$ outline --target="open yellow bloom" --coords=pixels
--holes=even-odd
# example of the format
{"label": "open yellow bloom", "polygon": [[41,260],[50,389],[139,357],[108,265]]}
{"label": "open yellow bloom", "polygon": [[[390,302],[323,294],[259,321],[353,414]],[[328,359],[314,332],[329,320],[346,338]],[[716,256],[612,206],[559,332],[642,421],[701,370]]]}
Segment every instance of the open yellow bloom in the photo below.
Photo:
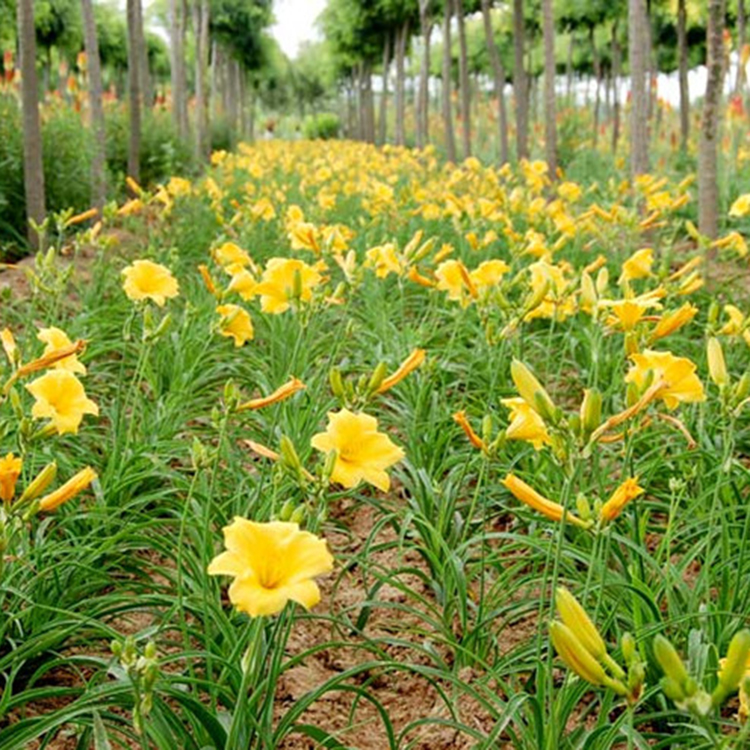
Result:
{"label": "open yellow bloom", "polygon": [[99,415],[98,406],[86,396],[83,386],[75,375],[65,370],[53,370],[38,378],[25,387],[33,395],[36,401],[32,408],[32,416],[36,419],[49,418],[59,434],[76,433],[85,414]]}
{"label": "open yellow bloom", "polygon": [[448,299],[454,301],[459,301],[464,306],[468,305],[470,302],[466,280],[467,273],[462,273],[462,268],[463,264],[458,260],[445,260],[435,269],[435,277],[437,281],[436,289],[447,292]]}
{"label": "open yellow bloom", "polygon": [[265,312],[277,314],[285,312],[297,298],[304,303],[311,300],[314,288],[321,283],[322,278],[317,268],[310,266],[299,259],[279,258],[273,258],[268,261],[260,283],[255,288],[254,293],[261,296],[261,309]]}
{"label": "open yellow bloom", "polygon": [[602,522],[608,522],[617,517],[628,503],[635,498],[643,494],[644,490],[638,484],[638,477],[627,479],[618,487],[607,501],[601,508],[599,515]]}
{"label": "open yellow bloom", "polygon": [[21,458],[8,453],[4,458],[0,457],[0,500],[6,503],[10,502],[14,496],[16,484],[21,472],[23,463]]}
{"label": "open yellow bloom", "polygon": [[[49,355],[62,350],[67,349],[73,345],[69,338],[61,329],[54,327],[51,327],[38,330],[37,338],[46,345],[43,356]],[[76,355],[73,354],[55,362],[52,366],[56,369],[63,369],[73,373],[86,374],[86,368],[83,364],[79,362]]]}
{"label": "open yellow bloom", "polygon": [[636,252],[623,263],[621,276],[618,283],[644,278],[650,276],[652,267],[654,262],[653,249],[649,248],[644,248]]}
{"label": "open yellow bloom", "polygon": [[738,197],[733,203],[729,211],[729,216],[735,218],[740,218],[750,214],[750,193],[746,193]]}
{"label": "open yellow bloom", "polygon": [[177,281],[166,267],[148,260],[137,260],[132,264],[124,269],[122,273],[125,278],[123,286],[125,293],[133,301],[151,300],[160,307],[164,306],[166,299],[176,297],[179,292],[179,286]]}
{"label": "open yellow bloom", "polygon": [[367,259],[365,265],[374,268],[377,278],[385,278],[391,273],[401,276],[404,270],[403,264],[393,243],[386,243],[386,244],[373,247],[368,250],[366,254]]}
{"label": "open yellow bloom", "polygon": [[231,304],[217,306],[216,311],[221,317],[219,333],[224,336],[231,337],[234,341],[236,347],[241,347],[255,336],[251,318],[247,311],[243,308],[237,305]]}
{"label": "open yellow bloom", "polygon": [[625,331],[632,331],[645,314],[650,307],[660,307],[660,305],[656,300],[644,298],[634,298],[614,301],[600,301],[598,305],[611,309],[613,314],[606,319],[609,326]]}
{"label": "open yellow bloom", "polygon": [[320,602],[320,591],[314,577],[332,571],[334,561],[325,541],[308,532],[301,531],[296,523],[276,522],[258,523],[236,516],[232,523],[223,529],[226,550],[215,557],[208,566],[209,575],[228,575],[235,578],[228,590],[229,599],[237,609],[253,617],[278,614],[290,599],[308,609]]}
{"label": "open yellow bloom", "polygon": [[226,270],[237,271],[244,267],[252,265],[252,260],[247,252],[232,242],[226,242],[212,250],[212,256],[215,261]]}
{"label": "open yellow bloom", "polygon": [[388,436],[377,431],[378,424],[377,419],[363,413],[354,413],[345,408],[338,413],[328,412],[329,423],[326,432],[317,434],[311,440],[312,447],[327,453],[335,450],[337,454],[331,480],[347,488],[353,488],[361,481],[368,482],[383,491],[388,491],[391,481],[385,470],[405,457],[404,451],[393,443]]}
{"label": "open yellow bloom", "polygon": [[64,484],[60,487],[39,500],[39,509],[43,512],[51,512],[86,489],[97,477],[96,473],[91,467],[87,467],[80,471]]}
{"label": "open yellow bloom", "polygon": [[509,265],[502,260],[495,259],[482,262],[477,268],[470,273],[471,278],[473,282],[478,290],[486,289],[500,284],[504,275],[511,270]]}
{"label": "open yellow bloom", "polygon": [[510,423],[506,431],[506,438],[510,440],[519,440],[531,443],[536,450],[540,450],[545,445],[551,444],[551,439],[544,421],[540,415],[522,398],[501,399],[501,403],[510,410]]}
{"label": "open yellow bloom", "polygon": [[703,401],[705,397],[703,386],[695,373],[696,365],[686,358],[677,357],[670,353],[650,350],[631,355],[634,365],[628,372],[625,378],[626,382],[634,382],[641,390],[649,383],[663,383],[656,396],[663,400],[668,409],[675,409],[680,402],[686,403]]}

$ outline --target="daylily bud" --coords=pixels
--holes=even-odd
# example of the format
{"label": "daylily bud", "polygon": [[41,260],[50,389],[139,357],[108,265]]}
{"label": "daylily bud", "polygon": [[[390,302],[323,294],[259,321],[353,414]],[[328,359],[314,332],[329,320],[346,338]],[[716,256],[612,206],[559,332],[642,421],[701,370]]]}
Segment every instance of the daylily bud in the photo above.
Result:
{"label": "daylily bud", "polygon": [[750,395],[750,372],[745,372],[736,386],[735,397],[738,401],[742,401]]}
{"label": "daylily bud", "polygon": [[367,385],[367,393],[370,394],[377,392],[386,377],[387,371],[387,362],[381,361],[374,370]]}
{"label": "daylily bud", "polygon": [[653,647],[655,657],[666,676],[672,680],[684,690],[685,694],[689,696],[691,694],[685,689],[690,678],[682,660],[674,647],[667,638],[660,634],[655,637]]}
{"label": "daylily bud", "polygon": [[56,490],[42,498],[39,502],[39,510],[43,512],[50,512],[55,510],[66,502],[79,494],[91,484],[97,477],[96,472],[90,467],[86,467],[75,475]]}
{"label": "daylily bud", "polygon": [[538,411],[542,417],[546,417],[539,409],[541,408],[547,415],[551,415],[555,412],[555,407],[551,399],[543,387],[526,366],[518,360],[514,359],[511,364],[511,376],[515,385],[519,393],[529,406]]}
{"label": "daylily bud", "polygon": [[298,472],[301,472],[302,466],[299,458],[293,443],[286,435],[282,435],[280,441],[280,450],[283,461],[288,467]]}
{"label": "daylily bud", "polygon": [[707,349],[708,363],[710,377],[718,387],[725,387],[729,382],[729,376],[727,370],[722,348],[720,342],[714,336],[708,339]]}
{"label": "daylily bud", "polygon": [[718,675],[718,684],[712,696],[714,706],[720,705],[726,697],[737,689],[747,670],[747,663],[750,652],[750,631],[744,629],[735,634],[730,643],[726,658]]}
{"label": "daylily bud", "polygon": [[564,624],[572,630],[583,647],[597,659],[601,659],[606,653],[606,646],[596,627],[590,619],[585,611],[568,589],[559,586],[556,590],[556,604],[558,612]]}
{"label": "daylily bud", "polygon": [[602,403],[602,397],[600,391],[594,388],[584,390],[584,397],[580,409],[580,413],[581,423],[585,434],[589,434],[595,430],[601,423]]}
{"label": "daylily bud", "polygon": [[344,386],[340,371],[336,367],[332,367],[329,372],[329,382],[332,392],[336,397],[341,398],[344,394]]}
{"label": "daylily bud", "polygon": [[607,675],[604,669],[591,654],[581,643],[571,629],[563,623],[552,621],[550,625],[550,636],[555,649],[565,664],[579,676],[594,685],[613,687],[619,694],[623,695],[627,692],[624,687],[619,681],[613,680]]}
{"label": "daylily bud", "polygon": [[583,493],[579,493],[576,498],[576,508],[579,516],[585,521],[589,520],[592,516],[590,503]]}
{"label": "daylily bud", "polygon": [[709,307],[708,314],[708,322],[709,326],[715,326],[718,322],[721,310],[721,306],[715,301],[712,301]]}
{"label": "daylily bud", "polygon": [[55,479],[57,471],[57,464],[53,461],[45,466],[26,488],[17,501],[18,505],[32,501],[41,495]]}
{"label": "daylily bud", "polygon": [[626,663],[630,665],[636,655],[636,647],[635,640],[631,633],[626,632],[621,636],[620,643],[622,653]]}

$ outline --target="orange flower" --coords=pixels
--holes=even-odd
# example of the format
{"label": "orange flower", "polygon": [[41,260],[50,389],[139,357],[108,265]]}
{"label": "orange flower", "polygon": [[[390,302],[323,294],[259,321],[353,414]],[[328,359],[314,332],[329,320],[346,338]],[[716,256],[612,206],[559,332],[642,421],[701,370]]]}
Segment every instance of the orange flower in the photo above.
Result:
{"label": "orange flower", "polygon": [[306,388],[305,384],[294,376],[290,381],[281,386],[268,396],[256,398],[242,404],[237,407],[237,411],[250,410],[256,410],[283,400],[291,396],[298,391]]}

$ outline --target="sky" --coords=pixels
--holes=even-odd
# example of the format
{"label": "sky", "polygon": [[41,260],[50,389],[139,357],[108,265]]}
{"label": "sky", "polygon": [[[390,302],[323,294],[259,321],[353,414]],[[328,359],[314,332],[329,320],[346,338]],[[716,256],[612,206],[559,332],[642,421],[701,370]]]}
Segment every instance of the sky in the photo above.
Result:
{"label": "sky", "polygon": [[291,58],[295,57],[302,42],[319,39],[319,35],[315,26],[315,21],[326,5],[326,0],[274,0],[274,15],[277,21],[270,30],[285,53]]}

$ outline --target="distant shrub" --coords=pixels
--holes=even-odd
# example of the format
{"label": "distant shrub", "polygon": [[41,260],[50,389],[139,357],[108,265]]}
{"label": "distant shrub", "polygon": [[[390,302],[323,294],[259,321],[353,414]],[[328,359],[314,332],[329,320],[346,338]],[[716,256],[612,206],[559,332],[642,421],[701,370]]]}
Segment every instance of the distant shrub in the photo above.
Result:
{"label": "distant shrub", "polygon": [[[164,110],[156,109],[144,113],[142,125],[141,156],[141,184],[148,186],[166,179],[171,175],[189,173],[193,167],[193,155],[189,144],[179,138],[173,124],[170,113]],[[106,116],[107,146],[107,162],[112,184],[116,193],[124,189],[124,180],[127,170],[129,135],[128,113],[126,108],[118,105],[108,110]]]}
{"label": "distant shrub", "polygon": [[335,138],[339,135],[340,127],[340,121],[338,116],[333,113],[321,113],[307,118],[303,125],[303,134],[306,139],[321,139],[325,140]]}

